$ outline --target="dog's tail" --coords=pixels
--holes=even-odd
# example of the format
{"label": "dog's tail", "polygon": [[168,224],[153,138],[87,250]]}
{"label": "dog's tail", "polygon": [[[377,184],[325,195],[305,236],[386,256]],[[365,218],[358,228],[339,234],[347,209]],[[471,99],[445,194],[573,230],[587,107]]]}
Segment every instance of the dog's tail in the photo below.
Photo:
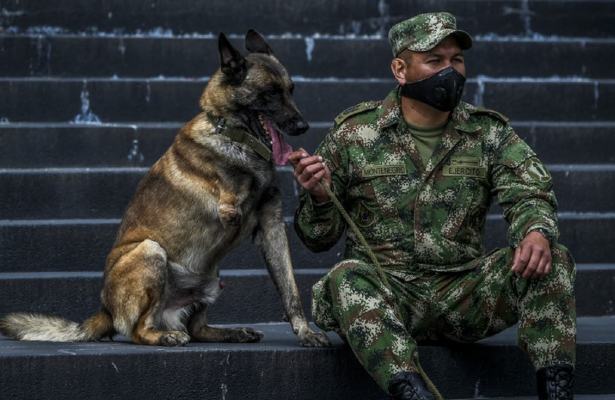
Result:
{"label": "dog's tail", "polygon": [[0,319],[0,333],[14,339],[28,341],[76,342],[96,341],[106,336],[111,336],[114,332],[112,317],[107,311],[103,309],[85,321],[81,324],[57,317],[37,314],[23,313],[12,313]]}

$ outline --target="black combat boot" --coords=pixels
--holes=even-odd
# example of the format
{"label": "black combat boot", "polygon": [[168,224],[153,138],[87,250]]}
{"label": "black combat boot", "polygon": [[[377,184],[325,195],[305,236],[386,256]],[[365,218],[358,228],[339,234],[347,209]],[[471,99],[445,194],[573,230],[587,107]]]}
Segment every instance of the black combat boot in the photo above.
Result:
{"label": "black combat boot", "polygon": [[403,371],[394,375],[389,385],[389,390],[394,400],[436,400],[432,393],[428,390],[424,381],[418,373]]}
{"label": "black combat boot", "polygon": [[573,384],[574,382],[573,367],[569,365],[556,365],[543,368],[537,371],[537,384],[539,399],[542,400],[573,400]]}

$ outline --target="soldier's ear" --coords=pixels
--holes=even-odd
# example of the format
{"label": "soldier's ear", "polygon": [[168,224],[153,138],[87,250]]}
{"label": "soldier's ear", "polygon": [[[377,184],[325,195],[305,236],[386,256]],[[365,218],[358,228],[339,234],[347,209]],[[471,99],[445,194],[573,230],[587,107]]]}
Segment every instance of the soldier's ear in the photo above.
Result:
{"label": "soldier's ear", "polygon": [[262,35],[253,29],[249,29],[246,35],[245,42],[246,49],[252,53],[265,53],[263,54],[273,55],[273,51],[266,41]]}
{"label": "soldier's ear", "polygon": [[394,77],[397,81],[399,85],[404,85],[406,82],[406,75],[407,65],[406,61],[400,58],[394,58],[391,62],[390,66]]}
{"label": "soldier's ear", "polygon": [[236,83],[242,82],[246,75],[247,69],[246,60],[231,44],[224,33],[219,33],[218,46],[220,58],[220,64],[222,72],[228,77],[231,82]]}

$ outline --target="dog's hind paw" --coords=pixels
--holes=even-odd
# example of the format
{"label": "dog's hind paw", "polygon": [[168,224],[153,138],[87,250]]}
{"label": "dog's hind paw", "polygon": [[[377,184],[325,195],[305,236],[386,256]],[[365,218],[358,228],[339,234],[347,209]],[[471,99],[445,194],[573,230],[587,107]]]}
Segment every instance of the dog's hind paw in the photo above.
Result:
{"label": "dog's hind paw", "polygon": [[242,328],[239,330],[243,332],[244,338],[243,342],[253,343],[254,342],[260,342],[264,335],[263,332],[250,328]]}
{"label": "dog's hind paw", "polygon": [[159,340],[159,345],[172,347],[175,346],[182,346],[186,344],[190,341],[190,337],[187,333],[180,331],[168,331],[161,336]]}
{"label": "dog's hind paw", "polygon": [[258,331],[248,327],[242,328],[236,329],[235,333],[236,337],[236,341],[240,343],[248,343],[259,342],[265,335],[260,331]]}
{"label": "dog's hind paw", "polygon": [[309,328],[306,327],[298,332],[298,336],[300,344],[305,347],[326,347],[331,345],[331,343],[327,336],[322,332],[315,332]]}

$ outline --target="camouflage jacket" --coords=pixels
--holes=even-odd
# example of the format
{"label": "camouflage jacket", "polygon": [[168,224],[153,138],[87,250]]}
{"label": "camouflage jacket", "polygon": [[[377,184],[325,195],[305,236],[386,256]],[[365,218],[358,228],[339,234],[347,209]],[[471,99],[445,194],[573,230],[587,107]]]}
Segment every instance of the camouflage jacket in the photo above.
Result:
{"label": "camouflage jacket", "polygon": [[[384,100],[361,103],[341,113],[317,150],[332,171],[333,190],[360,229],[383,266],[406,269],[410,266],[437,271],[452,271],[474,268],[472,261],[484,254],[482,235],[492,196],[496,195],[509,226],[509,242],[513,248],[532,230],[540,229],[552,243],[558,238],[556,203],[550,175],[531,148],[513,131],[505,117],[498,113],[462,102],[455,109],[443,133],[442,140],[425,166],[409,133],[400,130],[401,111],[398,90],[393,90]],[[303,191],[295,217],[295,229],[305,244],[314,251],[325,251],[337,242],[346,229],[346,224],[332,202],[316,204],[308,193]],[[347,232],[345,258],[357,258],[369,262],[369,257],[351,230]]]}

